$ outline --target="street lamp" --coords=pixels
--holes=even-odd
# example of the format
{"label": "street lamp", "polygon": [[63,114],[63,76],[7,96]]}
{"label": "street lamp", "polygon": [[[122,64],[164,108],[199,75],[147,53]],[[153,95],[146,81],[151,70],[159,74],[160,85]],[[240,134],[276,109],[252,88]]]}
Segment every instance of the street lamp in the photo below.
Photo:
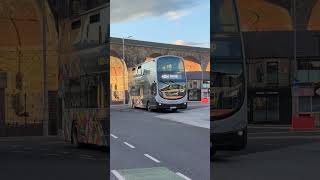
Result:
{"label": "street lamp", "polygon": [[125,43],[125,39],[129,39],[133,37],[131,36],[122,36],[122,56],[123,72],[123,104],[126,104],[125,88],[125,49],[124,51]]}

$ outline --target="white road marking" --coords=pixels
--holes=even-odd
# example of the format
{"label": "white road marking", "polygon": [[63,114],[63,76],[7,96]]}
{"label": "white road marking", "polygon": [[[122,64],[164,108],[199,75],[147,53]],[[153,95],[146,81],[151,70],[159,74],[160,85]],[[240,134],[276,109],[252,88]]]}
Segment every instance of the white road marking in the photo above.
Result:
{"label": "white road marking", "polygon": [[118,139],[118,137],[112,134],[110,134],[113,138]]}
{"label": "white road marking", "polygon": [[186,180],[192,180],[192,179],[186,176],[181,173],[177,172],[176,174]]}
{"label": "white road marking", "polygon": [[144,156],[145,156],[153,161],[157,163],[159,163],[161,162],[157,159],[153,157],[148,154],[144,154]]}
{"label": "white road marking", "polygon": [[55,154],[47,154],[47,156],[54,156],[59,157],[61,155]]}
{"label": "white road marking", "polygon": [[22,153],[26,151],[14,150],[16,151],[12,151],[12,152],[17,153]]}
{"label": "white road marking", "polygon": [[118,171],[114,170],[112,170],[111,173],[119,180],[125,180],[125,178],[121,175],[120,174]]}
{"label": "white road marking", "polygon": [[98,160],[95,158],[83,157],[79,157],[82,159],[89,160]]}
{"label": "white road marking", "polygon": [[124,144],[133,149],[136,147],[126,142],[124,142]]}
{"label": "white road marking", "polygon": [[89,158],[93,158],[95,156],[83,154],[80,154],[80,156]]}

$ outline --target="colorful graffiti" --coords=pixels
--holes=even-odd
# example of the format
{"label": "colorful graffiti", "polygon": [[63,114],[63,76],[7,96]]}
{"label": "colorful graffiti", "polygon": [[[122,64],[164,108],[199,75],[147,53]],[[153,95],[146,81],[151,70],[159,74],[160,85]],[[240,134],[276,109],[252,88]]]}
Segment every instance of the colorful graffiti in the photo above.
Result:
{"label": "colorful graffiti", "polygon": [[100,109],[71,109],[69,110],[64,112],[64,120],[65,124],[64,126],[65,140],[70,142],[71,138],[72,128],[73,122],[77,131],[78,138],[78,142],[88,144],[93,144],[101,146],[105,146],[106,145],[106,141],[104,131],[103,129],[101,120],[97,117],[97,113]]}

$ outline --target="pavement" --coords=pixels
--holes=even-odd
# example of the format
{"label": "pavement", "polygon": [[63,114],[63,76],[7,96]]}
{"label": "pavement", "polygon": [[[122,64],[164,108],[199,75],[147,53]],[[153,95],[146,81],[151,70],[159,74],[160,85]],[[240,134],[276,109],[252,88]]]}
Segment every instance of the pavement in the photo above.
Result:
{"label": "pavement", "polygon": [[[132,109],[124,105],[111,106],[111,147],[110,152],[111,174],[110,178],[113,180],[122,179],[154,179],[165,180],[184,179],[205,180],[210,179],[209,129],[191,124],[186,120],[193,114],[193,117],[198,117],[198,121],[207,121],[199,113],[209,112],[208,105],[204,105],[199,103],[194,103],[186,110],[175,113],[161,112],[148,112],[143,109]],[[187,121],[180,121],[182,119]]]}
{"label": "pavement", "polygon": [[200,108],[193,109],[186,111],[182,111],[182,113],[171,113],[155,116],[158,118],[169,120],[186,124],[194,126],[199,127],[210,129],[210,107],[198,107]]}
{"label": "pavement", "polygon": [[248,134],[248,145],[245,150],[236,152],[218,152],[211,163],[211,180],[227,180],[231,179],[248,180],[268,180],[272,179],[287,180],[299,180],[303,179],[314,180],[319,180],[319,174],[318,172],[320,159],[320,131],[292,131],[289,126],[275,126],[249,125]]}
{"label": "pavement", "polygon": [[109,158],[109,152],[105,152],[95,147],[90,147],[88,146],[80,149],[72,146],[71,144],[67,143],[56,137],[0,137],[0,179],[3,180],[69,180],[73,179],[82,180],[94,179],[97,180],[106,180],[109,176]]}

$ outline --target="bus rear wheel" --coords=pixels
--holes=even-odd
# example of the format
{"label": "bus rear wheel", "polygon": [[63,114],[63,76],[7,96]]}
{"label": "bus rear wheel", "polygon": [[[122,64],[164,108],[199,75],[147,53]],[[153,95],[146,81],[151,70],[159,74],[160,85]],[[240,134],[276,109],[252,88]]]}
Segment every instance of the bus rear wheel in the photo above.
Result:
{"label": "bus rear wheel", "polygon": [[81,147],[81,143],[79,143],[77,132],[77,127],[76,129],[75,125],[73,125],[72,130],[71,139],[71,143],[76,147]]}

